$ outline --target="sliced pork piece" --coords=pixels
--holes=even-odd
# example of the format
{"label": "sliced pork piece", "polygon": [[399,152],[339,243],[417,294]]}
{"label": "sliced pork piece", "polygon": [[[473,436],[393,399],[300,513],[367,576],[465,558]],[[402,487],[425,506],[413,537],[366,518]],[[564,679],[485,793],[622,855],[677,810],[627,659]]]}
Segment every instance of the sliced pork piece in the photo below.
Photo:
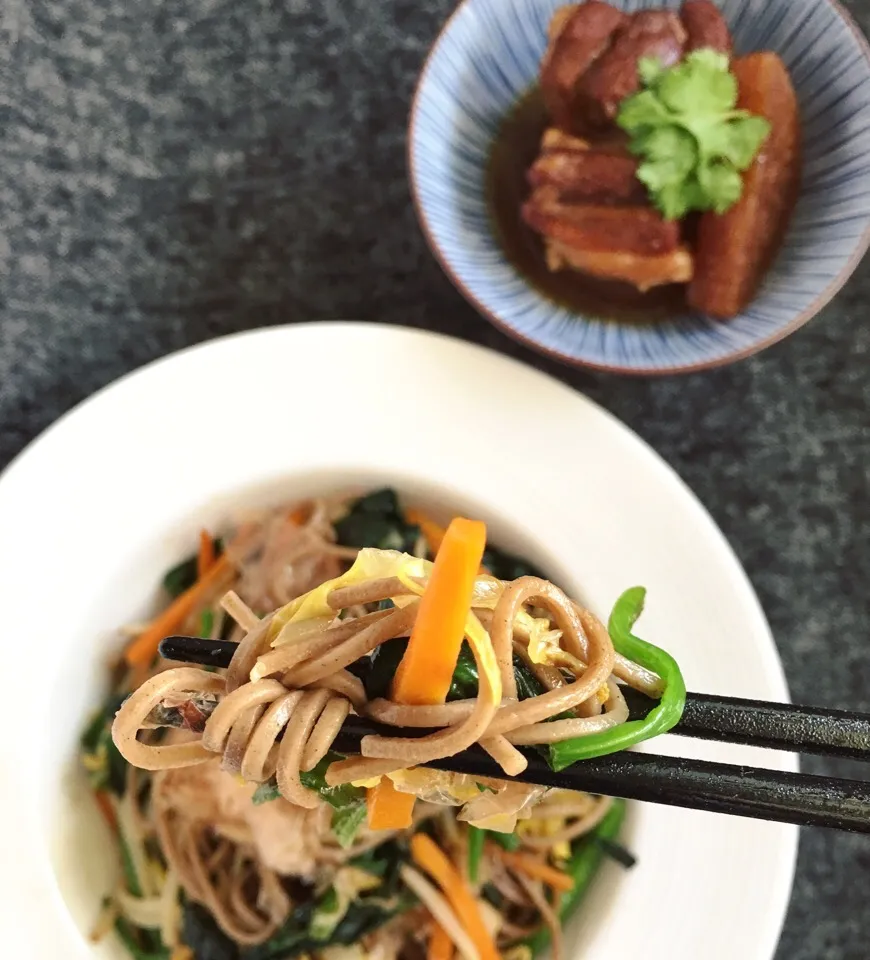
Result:
{"label": "sliced pork piece", "polygon": [[586,0],[586,2],[558,9],[551,20],[550,41],[541,65],[540,82],[544,102],[555,126],[570,132],[575,129],[575,96],[577,83],[590,67],[609,47],[612,35],[627,19],[625,14],[601,0]]}
{"label": "sliced pork piece", "polygon": [[700,219],[697,238],[695,278],[688,290],[688,302],[697,310],[720,319],[733,318],[749,304],[780,243],[798,191],[800,172],[800,120],[797,99],[787,69],[776,53],[762,52],[736,59],[732,67],[739,84],[738,106],[767,119],[771,124],[771,131],[755,160],[744,175],[743,196],[726,214],[705,213]]}
{"label": "sliced pork piece", "polygon": [[565,150],[551,150],[540,155],[528,172],[528,180],[533,187],[550,186],[558,188],[564,201],[609,204],[625,204],[640,205],[647,201],[646,189],[636,176],[638,161],[629,155],[619,155],[596,150],[577,151]]}
{"label": "sliced pork piece", "polygon": [[621,281],[632,285],[642,292],[668,284],[683,284],[691,280],[693,271],[693,259],[688,247],[682,246],[668,253],[655,255],[643,255],[619,251],[608,251],[580,249],[554,241],[546,241],[546,256],[548,268],[552,271],[571,269],[604,279]]}
{"label": "sliced pork piece", "polygon": [[589,142],[580,138],[570,135],[554,127],[549,127],[544,131],[541,141],[541,152],[557,151],[580,152],[590,150]]}
{"label": "sliced pork piece", "polygon": [[580,249],[614,251],[649,255],[669,252],[677,248],[680,242],[679,222],[664,220],[658,212],[648,207],[615,207],[603,205],[560,203],[559,191],[545,186],[536,190],[523,208],[523,219],[531,228],[544,237]]}
{"label": "sliced pork piece", "polygon": [[577,87],[575,126],[578,132],[601,130],[612,124],[622,100],[639,89],[638,62],[643,57],[656,57],[666,66],[673,66],[682,58],[687,33],[678,15],[666,10],[645,10],[634,14],[616,33],[610,46],[584,73]]}
{"label": "sliced pork piece", "polygon": [[314,879],[322,859],[322,844],[330,835],[328,811],[322,809],[308,810],[293,805],[281,798],[256,806],[251,799],[256,786],[241,781],[220,768],[220,758],[190,767],[162,771],[155,779],[154,789],[156,802],[171,807],[192,821],[207,823],[218,834],[237,843],[253,845],[262,864],[279,874]]}
{"label": "sliced pork piece", "polygon": [[687,0],[681,8],[680,16],[687,34],[686,53],[706,47],[731,56],[733,44],[728,26],[718,7],[710,0]]}

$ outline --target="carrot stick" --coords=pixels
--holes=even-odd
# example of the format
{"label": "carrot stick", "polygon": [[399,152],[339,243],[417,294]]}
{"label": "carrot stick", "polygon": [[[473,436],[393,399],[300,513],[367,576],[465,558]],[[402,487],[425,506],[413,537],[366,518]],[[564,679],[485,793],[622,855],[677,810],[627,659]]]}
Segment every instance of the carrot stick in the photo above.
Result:
{"label": "carrot stick", "polygon": [[201,579],[213,565],[215,561],[215,547],[214,542],[207,530],[203,529],[200,533],[200,539],[199,548],[197,556],[197,578]]}
{"label": "carrot stick", "polygon": [[[392,700],[403,704],[432,705],[444,703],[451,684],[465,631],[465,624],[470,611],[474,582],[486,543],[486,526],[479,522],[455,517],[445,533],[422,598],[406,651],[399,665],[392,687]],[[400,829],[410,825],[415,796],[396,792],[387,776],[376,787],[370,788],[367,794],[370,829]]]}
{"label": "carrot stick", "polygon": [[568,874],[549,865],[537,858],[523,853],[507,851],[499,847],[492,846],[494,851],[503,861],[506,865],[535,879],[541,880],[556,890],[562,892],[571,892],[574,887],[574,881]]}
{"label": "carrot stick", "polygon": [[215,562],[207,573],[187,590],[179,596],[161,613],[148,626],[128,647],[125,654],[126,663],[131,666],[140,666],[151,662],[157,652],[158,645],[162,639],[176,630],[200,600],[232,570],[228,554],[224,553]]}
{"label": "carrot stick", "polygon": [[433,919],[431,932],[428,944],[427,956],[427,960],[452,960],[454,954],[453,943],[450,937],[441,925]]}
{"label": "carrot stick", "polygon": [[480,522],[455,517],[446,532],[422,597],[406,651],[399,665],[393,685],[392,696],[395,702],[411,705],[430,705],[444,703],[450,687],[465,632],[465,626],[471,607],[473,589],[486,541],[486,526]]}
{"label": "carrot stick", "polygon": [[407,508],[404,513],[408,522],[419,527],[433,555],[437,554],[446,532],[446,529],[419,510],[412,508]]}
{"label": "carrot stick", "polygon": [[404,829],[411,826],[415,795],[399,792],[388,777],[386,776],[375,786],[367,789],[367,808],[369,828],[373,830]]}
{"label": "carrot stick", "polygon": [[486,929],[476,897],[447,856],[430,837],[422,833],[417,833],[411,839],[411,852],[413,861],[438,884],[479,953],[482,960],[500,960],[494,941]]}

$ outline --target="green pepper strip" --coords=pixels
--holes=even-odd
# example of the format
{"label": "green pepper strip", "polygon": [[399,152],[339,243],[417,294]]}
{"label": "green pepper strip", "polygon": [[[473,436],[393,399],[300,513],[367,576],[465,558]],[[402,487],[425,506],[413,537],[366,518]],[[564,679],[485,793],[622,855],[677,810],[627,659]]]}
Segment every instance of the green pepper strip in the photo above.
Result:
{"label": "green pepper strip", "polygon": [[471,883],[476,884],[478,880],[479,872],[479,867],[483,852],[486,830],[475,827],[470,825],[468,832],[468,872]]}
{"label": "green pepper strip", "polygon": [[[591,833],[579,839],[573,846],[571,858],[564,869],[573,880],[574,884],[572,891],[561,894],[558,910],[560,921],[564,924],[570,914],[574,911],[585,894],[604,856],[604,851],[599,843],[594,842],[595,837],[604,840],[614,840],[620,832],[625,816],[625,801],[615,800],[612,806],[596,829]],[[550,940],[550,930],[545,926],[523,942],[536,955],[546,948]]]}
{"label": "green pepper strip", "polygon": [[685,704],[686,688],[681,672],[675,660],[663,650],[633,635],[631,630],[642,611],[646,592],[645,588],[635,587],[628,590],[617,600],[609,619],[608,628],[615,650],[627,658],[656,673],[663,680],[664,690],[659,702],[643,720],[629,721],[609,730],[583,737],[573,738],[549,746],[549,764],[554,771],[559,771],[578,761],[617,752],[670,730],[680,720]]}

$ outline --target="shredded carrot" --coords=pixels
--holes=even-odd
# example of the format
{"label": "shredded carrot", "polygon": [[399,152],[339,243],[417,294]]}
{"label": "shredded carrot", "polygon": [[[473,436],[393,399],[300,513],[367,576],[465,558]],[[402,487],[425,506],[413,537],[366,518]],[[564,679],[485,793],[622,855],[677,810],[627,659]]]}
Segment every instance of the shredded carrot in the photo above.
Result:
{"label": "shredded carrot", "polygon": [[371,830],[400,829],[409,828],[412,824],[412,815],[415,798],[413,794],[402,793],[396,789],[389,777],[385,776],[375,787],[367,788],[367,803],[368,825]]}
{"label": "shredded carrot", "polygon": [[428,944],[427,956],[427,960],[452,960],[454,953],[453,943],[450,937],[441,925],[433,919],[431,932]]}
{"label": "shredded carrot", "polygon": [[437,554],[446,532],[445,528],[433,520],[421,511],[413,508],[409,508],[404,511],[407,522],[419,527],[433,555]]}
{"label": "shredded carrot", "polygon": [[215,562],[207,573],[187,590],[179,596],[160,614],[149,625],[128,647],[125,654],[126,663],[131,666],[140,666],[151,662],[156,654],[160,641],[179,627],[195,606],[209,590],[230,572],[231,566],[228,554],[224,553]]}
{"label": "shredded carrot", "polygon": [[[470,611],[473,588],[486,540],[486,526],[479,522],[455,517],[445,533],[422,598],[406,651],[396,673],[392,688],[392,699],[400,704],[433,705],[444,703],[451,684],[465,631],[465,623]],[[370,829],[400,829],[410,824],[415,796],[396,792],[386,777],[367,793]]]}
{"label": "shredded carrot", "polygon": [[298,526],[302,526],[309,518],[311,511],[311,506],[309,502],[304,502],[290,511],[287,518],[293,523]]}
{"label": "shredded carrot", "polygon": [[517,852],[512,852],[493,846],[492,848],[506,865],[535,879],[541,880],[556,890],[562,892],[571,892],[574,887],[574,881],[569,875],[558,869],[553,867],[533,856]]}
{"label": "shredded carrot", "polygon": [[[437,554],[446,532],[446,529],[421,511],[414,508],[408,508],[405,512],[406,520],[411,524],[418,526],[426,541],[433,556]],[[488,568],[481,564],[479,568],[480,574],[490,575]]]}
{"label": "shredded carrot", "polygon": [[436,882],[449,902],[461,924],[478,950],[481,960],[499,960],[499,955],[494,942],[486,927],[475,895],[447,856],[427,834],[417,833],[411,839],[411,852],[413,861]]}
{"label": "shredded carrot", "polygon": [[216,559],[214,542],[207,530],[203,529],[200,533],[200,540],[197,558],[197,576],[200,580],[209,570],[214,564]]}
{"label": "shredded carrot", "polygon": [[95,798],[98,806],[102,814],[108,825],[113,832],[117,832],[117,820],[114,808],[108,795],[105,791],[100,790],[95,792]]}

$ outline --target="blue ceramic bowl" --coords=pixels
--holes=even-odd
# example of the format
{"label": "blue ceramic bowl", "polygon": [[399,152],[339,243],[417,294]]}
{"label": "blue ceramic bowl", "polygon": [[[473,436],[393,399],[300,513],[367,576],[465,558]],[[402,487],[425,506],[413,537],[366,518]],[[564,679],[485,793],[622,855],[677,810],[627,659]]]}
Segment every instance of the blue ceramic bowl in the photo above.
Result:
{"label": "blue ceramic bowl", "polygon": [[[719,5],[731,28],[737,54],[766,49],[780,54],[790,72],[801,106],[804,151],[801,193],[780,253],[748,310],[724,324],[690,312],[676,319],[639,325],[575,313],[553,302],[530,286],[506,259],[492,231],[484,190],[484,176],[491,144],[507,111],[536,81],[551,15],[563,0],[464,0],[444,27],[421,74],[412,110],[409,149],[410,176],[418,215],[432,249],[457,287],[485,317],[525,344],[571,363],[632,374],[658,374],[696,370],[732,362],[777,342],[813,317],[835,294],[851,274],[870,244],[870,46],[846,12],[832,0],[720,0]],[[679,8],[681,0],[609,0],[628,12],[649,7]]]}

